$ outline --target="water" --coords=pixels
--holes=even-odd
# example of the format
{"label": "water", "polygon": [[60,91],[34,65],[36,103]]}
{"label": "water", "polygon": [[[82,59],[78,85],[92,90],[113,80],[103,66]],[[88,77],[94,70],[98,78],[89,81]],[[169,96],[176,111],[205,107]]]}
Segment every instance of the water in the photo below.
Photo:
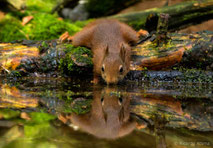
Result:
{"label": "water", "polygon": [[164,83],[154,83],[148,82],[138,84],[134,82],[128,82],[124,85],[112,86],[107,86],[103,84],[93,86],[90,82],[90,80],[84,81],[76,79],[59,79],[53,78],[46,79],[26,78],[16,81],[0,77],[0,147],[24,148],[27,147],[48,147],[52,148],[59,147],[88,147],[111,147],[145,148],[184,147],[194,147],[209,148],[213,147],[213,93],[212,84],[186,83],[182,84]]}

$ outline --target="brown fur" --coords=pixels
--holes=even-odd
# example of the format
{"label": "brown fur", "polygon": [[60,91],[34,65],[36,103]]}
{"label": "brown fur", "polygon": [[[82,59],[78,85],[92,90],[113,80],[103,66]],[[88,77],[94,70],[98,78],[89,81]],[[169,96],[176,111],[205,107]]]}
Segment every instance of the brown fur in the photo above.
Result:
{"label": "brown fur", "polygon": [[[116,20],[108,19],[101,19],[103,20],[98,20],[87,25],[84,29],[73,36],[73,46],[85,46],[92,49],[93,54],[94,72],[94,80],[96,84],[98,81],[98,77],[101,76],[105,80],[107,84],[114,83],[116,84],[119,80],[122,80],[129,70],[130,64],[130,60],[131,48],[129,44],[138,42],[138,37],[136,32],[132,28],[127,25]],[[123,72],[119,72],[122,66]],[[102,71],[102,67],[104,67],[104,71]]]}
{"label": "brown fur", "polygon": [[111,92],[114,92],[118,90],[111,88],[106,88],[104,91],[96,90],[93,92],[94,98],[92,103],[92,107],[90,112],[84,115],[80,115],[72,114],[69,118],[73,124],[77,126],[82,130],[96,136],[96,137],[110,139],[114,139],[128,134],[133,131],[136,127],[136,123],[134,120],[130,120],[130,98],[127,94],[121,98],[120,98]]}

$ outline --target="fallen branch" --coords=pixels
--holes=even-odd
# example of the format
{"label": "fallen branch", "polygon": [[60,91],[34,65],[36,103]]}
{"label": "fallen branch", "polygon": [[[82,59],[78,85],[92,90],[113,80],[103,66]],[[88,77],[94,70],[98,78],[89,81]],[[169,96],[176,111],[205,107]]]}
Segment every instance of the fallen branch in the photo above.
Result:
{"label": "fallen branch", "polygon": [[[203,0],[201,1],[189,1],[180,3],[176,5],[169,6],[158,8],[149,9],[144,11],[134,12],[125,14],[121,14],[113,16],[112,17],[120,20],[121,21],[125,22],[132,26],[136,29],[138,30],[142,28],[150,31],[149,28],[150,27],[155,30],[157,26],[157,22],[155,18],[155,17],[161,13],[166,13],[170,15],[171,17],[169,20],[168,30],[171,31],[177,30],[183,28],[184,28],[193,24],[198,24],[205,21],[213,18],[213,1],[211,0]],[[146,21],[148,17],[150,21],[151,19],[151,22],[147,23],[150,25],[146,25]]]}

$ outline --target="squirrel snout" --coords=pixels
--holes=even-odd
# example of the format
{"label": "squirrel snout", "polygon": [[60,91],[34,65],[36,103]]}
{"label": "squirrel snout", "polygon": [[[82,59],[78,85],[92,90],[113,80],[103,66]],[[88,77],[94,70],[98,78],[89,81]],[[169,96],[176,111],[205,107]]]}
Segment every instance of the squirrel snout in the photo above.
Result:
{"label": "squirrel snout", "polygon": [[118,83],[118,79],[115,77],[106,77],[105,80],[107,84],[117,84]]}

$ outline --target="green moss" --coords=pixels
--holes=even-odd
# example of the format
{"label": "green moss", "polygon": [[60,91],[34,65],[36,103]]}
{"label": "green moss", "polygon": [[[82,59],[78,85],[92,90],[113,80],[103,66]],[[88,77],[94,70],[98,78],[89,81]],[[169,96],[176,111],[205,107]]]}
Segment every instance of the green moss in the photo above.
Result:
{"label": "green moss", "polygon": [[[33,40],[45,40],[56,39],[60,37],[64,32],[68,31],[70,35],[72,35],[77,32],[81,30],[81,28],[91,21],[91,20],[72,23],[68,20],[59,20],[57,14],[50,14],[52,8],[56,5],[59,0],[26,0],[26,4],[27,8],[25,12],[15,12],[15,11],[8,13],[4,19],[0,20],[0,41],[4,42],[8,42],[16,40],[24,39]],[[22,18],[26,16],[33,16],[34,18],[24,26],[21,23]]]}
{"label": "green moss", "polygon": [[54,116],[54,115],[42,112],[30,112],[29,115],[31,119],[31,120],[25,122],[24,125],[24,133],[26,137],[32,137],[34,138],[38,136],[39,137],[45,134],[51,135],[53,131],[51,130],[53,130],[51,125],[50,122],[54,120],[55,118],[56,120],[56,116]]}
{"label": "green moss", "polygon": [[[39,95],[46,99],[48,98],[52,100],[54,97],[57,101],[59,98],[60,102],[59,100],[60,104],[56,103],[58,105],[53,108],[51,106],[47,105],[49,110],[51,108],[54,110],[58,111],[56,112],[67,113],[73,113],[73,112],[77,114],[84,114],[90,111],[92,103],[92,92],[87,92],[83,91],[79,92],[68,90],[66,92],[62,91],[51,91],[50,90],[43,92],[39,93]],[[44,109],[44,112],[49,111],[45,109]],[[72,84],[73,87],[76,84]],[[82,86],[79,87],[82,88]],[[48,101],[47,103],[49,104]]]}
{"label": "green moss", "polygon": [[146,21],[147,18],[149,14],[148,13],[144,13],[144,15],[143,15],[139,18],[134,19],[135,16],[132,16],[132,21],[131,19],[129,20],[124,20],[124,22],[128,24],[130,26],[136,30],[139,30],[143,28],[144,29],[146,29],[145,25]]}
{"label": "green moss", "polygon": [[173,50],[176,48],[176,44],[173,43],[171,39],[167,39],[166,41],[163,41],[158,44],[157,41],[158,40],[154,40],[151,44],[146,47],[147,49],[152,50],[156,50],[156,54],[161,56],[165,56],[164,55],[162,52],[165,52],[165,55],[168,54],[164,51],[168,51]]}
{"label": "green moss", "polygon": [[60,35],[67,31],[71,34],[69,35],[71,35],[81,30],[79,29],[82,29],[70,23],[64,21],[58,20],[57,16],[54,16],[50,14],[42,13],[36,13],[35,15],[34,13],[34,18],[31,23],[27,24],[23,29],[26,34],[28,34],[30,40],[46,40],[59,38]]}
{"label": "green moss", "polygon": [[[91,70],[93,64],[92,63],[92,55],[91,50],[88,49],[83,47],[74,47],[74,46],[70,44],[66,44],[68,45],[65,45],[66,51],[65,49],[66,56],[62,59],[60,60],[59,67],[63,73],[68,74],[68,75],[74,73],[82,74],[85,73],[85,70]],[[76,62],[78,63],[84,65],[86,66],[79,66],[75,64]],[[75,59],[75,62],[71,59]],[[71,57],[74,56],[74,58]]]}
{"label": "green moss", "polygon": [[182,72],[183,72],[183,76],[184,76],[182,79],[182,81],[191,82],[207,83],[211,83],[213,80],[212,75],[205,71],[200,70],[196,69],[187,69],[183,68],[179,70]]}
{"label": "green moss", "polygon": [[0,116],[1,116],[5,119],[9,119],[19,117],[20,113],[20,111],[17,111],[9,109],[0,109]]}
{"label": "green moss", "polygon": [[[87,113],[91,110],[92,104],[91,106],[92,100],[93,99],[86,99],[86,98],[82,100],[75,100],[69,101],[66,103],[64,112],[67,113],[73,113],[73,112],[77,114],[83,114]],[[71,107],[70,105],[71,103]]]}
{"label": "green moss", "polygon": [[59,0],[26,0],[26,4],[28,12],[29,11],[34,11],[47,12],[51,12],[52,8],[56,5]]}
{"label": "green moss", "polygon": [[87,19],[89,20],[82,21],[78,21],[74,22],[74,26],[75,25],[81,28],[85,27],[86,25],[95,20],[93,19]]}
{"label": "green moss", "polygon": [[31,119],[30,122],[33,123],[41,123],[49,121],[55,119],[56,117],[50,114],[39,112],[31,112],[30,115]]}
{"label": "green moss", "polygon": [[53,131],[53,129],[50,124],[51,123],[45,122],[44,123],[29,125],[26,124],[24,127],[24,135],[28,138],[35,138],[40,137],[44,135],[51,135]]}
{"label": "green moss", "polygon": [[42,41],[40,45],[38,47],[40,53],[42,53],[46,51],[50,48],[49,43],[48,45],[47,41]]}
{"label": "green moss", "polygon": [[[40,12],[50,12],[52,8],[56,3],[58,1],[54,0],[27,0],[26,2],[27,10],[23,13],[17,11],[17,12],[13,11],[13,12],[8,13],[4,19],[0,21],[0,41],[5,42],[7,42],[22,39],[27,39],[40,40],[57,38],[63,33],[68,30],[71,34],[80,30],[80,28],[67,22],[57,20],[57,16],[53,16],[49,14]],[[21,20],[22,18],[28,15],[33,15],[34,19],[30,21],[27,25],[23,26],[22,27]]]}
{"label": "green moss", "polygon": [[77,32],[81,30],[81,28],[75,25],[65,21],[61,20],[59,20],[57,16],[45,13],[38,12],[34,14],[31,14],[35,17],[29,23],[24,26],[21,25],[21,21],[17,19],[17,18],[10,15],[9,15],[4,19],[0,22],[0,31],[1,29],[0,36],[0,41],[6,42],[11,41],[22,39],[39,40],[45,40],[56,39],[60,37],[64,32],[68,31],[70,35],[72,35]]}
{"label": "green moss", "polygon": [[19,21],[19,20],[15,18],[10,16],[6,16],[6,18],[1,21],[0,22],[0,41],[7,42],[7,41],[11,41],[19,39],[27,39],[27,37],[25,33],[23,31],[23,26],[21,25],[21,21]]}
{"label": "green moss", "polygon": [[12,72],[8,75],[7,76],[11,78],[15,78],[13,79],[17,78],[22,77],[21,73],[18,71],[15,70],[11,71]]}

